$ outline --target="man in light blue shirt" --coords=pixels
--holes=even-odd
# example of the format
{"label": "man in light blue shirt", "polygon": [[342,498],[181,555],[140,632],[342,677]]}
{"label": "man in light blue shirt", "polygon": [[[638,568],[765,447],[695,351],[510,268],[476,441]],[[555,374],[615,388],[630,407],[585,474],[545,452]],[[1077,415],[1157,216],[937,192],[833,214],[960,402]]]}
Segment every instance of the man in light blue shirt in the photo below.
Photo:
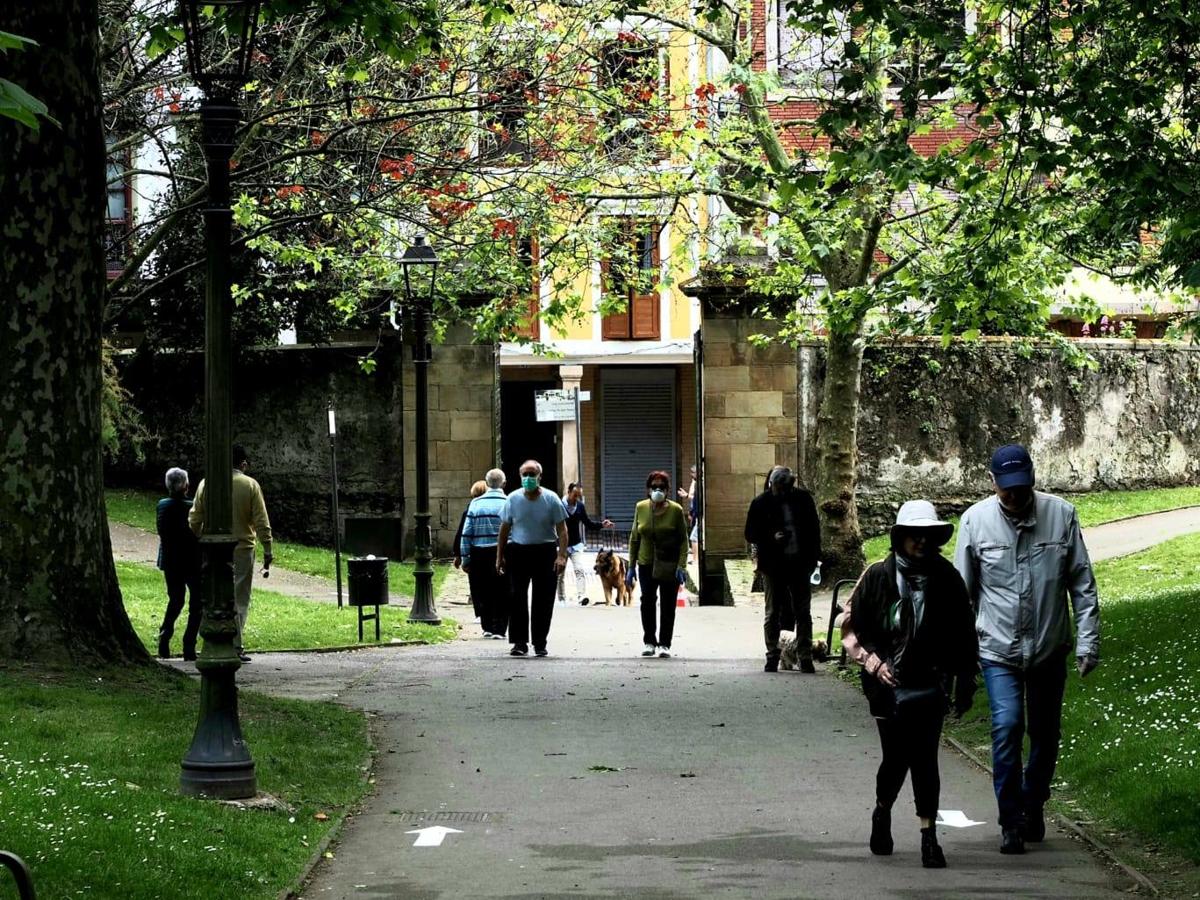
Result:
{"label": "man in light blue shirt", "polygon": [[480,621],[484,638],[502,640],[506,632],[509,612],[509,587],[507,577],[497,571],[496,562],[498,538],[501,522],[501,512],[506,502],[504,472],[493,468],[485,476],[486,492],[470,502],[464,521],[459,550],[463,569],[468,575],[472,597],[477,599],[480,605]]}
{"label": "man in light blue shirt", "polygon": [[563,502],[554,492],[540,485],[542,466],[535,460],[527,460],[520,467],[522,488],[510,494],[501,510],[496,562],[497,572],[508,571],[512,589],[508,632],[512,656],[527,656],[530,634],[537,657],[547,656],[546,644],[552,617],[557,576],[566,566],[568,536],[565,522],[567,515]]}
{"label": "man in light blue shirt", "polygon": [[[1076,669],[1083,678],[1099,663],[1099,610],[1096,584],[1074,506],[1057,497],[1034,490],[1034,464],[1023,446],[1012,444],[996,450],[990,468],[995,495],[970,507],[961,518],[954,561],[974,606],[982,667],[992,717],[993,775],[1002,832],[1001,853],[1023,854],[1025,841],[1040,842],[1045,834],[1043,807],[1048,798],[1060,744],[1061,714],[1074,619]],[[1022,743],[1027,728],[1030,740],[1029,765],[1022,771]]]}

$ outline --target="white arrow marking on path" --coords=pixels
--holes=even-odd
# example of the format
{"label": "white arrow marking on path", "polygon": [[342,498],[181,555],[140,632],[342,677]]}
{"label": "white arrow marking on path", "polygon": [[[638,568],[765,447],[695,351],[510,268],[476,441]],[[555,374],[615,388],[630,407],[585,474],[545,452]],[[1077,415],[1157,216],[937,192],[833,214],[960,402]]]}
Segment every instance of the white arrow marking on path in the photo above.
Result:
{"label": "white arrow marking on path", "polygon": [[957,828],[965,828],[986,823],[969,819],[962,810],[939,810],[936,824]]}
{"label": "white arrow marking on path", "polygon": [[408,831],[407,834],[417,834],[418,836],[414,842],[413,847],[436,847],[441,845],[449,833],[464,833],[457,829],[440,826],[430,826],[422,829]]}

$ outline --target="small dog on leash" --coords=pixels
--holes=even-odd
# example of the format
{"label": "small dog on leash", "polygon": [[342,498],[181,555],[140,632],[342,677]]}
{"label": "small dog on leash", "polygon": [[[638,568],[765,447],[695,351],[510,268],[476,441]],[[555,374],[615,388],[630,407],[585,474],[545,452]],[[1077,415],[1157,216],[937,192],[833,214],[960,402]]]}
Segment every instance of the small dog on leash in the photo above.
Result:
{"label": "small dog on leash", "polygon": [[626,577],[629,567],[626,560],[612,551],[605,549],[598,553],[594,569],[601,581],[604,597],[604,605],[611,605],[611,595],[615,589],[617,597],[617,605],[631,606],[631,597],[629,588],[626,584]]}
{"label": "small dog on leash", "polygon": [[[799,667],[798,646],[798,641],[795,634],[783,632],[780,637],[778,645],[780,652],[779,668],[784,671],[795,670]],[[811,645],[812,661],[817,662],[825,662],[828,658],[828,645],[824,639],[813,639]]]}

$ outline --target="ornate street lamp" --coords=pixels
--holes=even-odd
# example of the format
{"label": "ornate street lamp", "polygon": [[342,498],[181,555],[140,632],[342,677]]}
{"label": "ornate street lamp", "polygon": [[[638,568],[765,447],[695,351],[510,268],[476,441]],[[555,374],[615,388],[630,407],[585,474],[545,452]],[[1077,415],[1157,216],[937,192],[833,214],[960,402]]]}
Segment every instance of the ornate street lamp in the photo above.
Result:
{"label": "ornate street lamp", "polygon": [[231,799],[253,797],[256,792],[255,766],[240,730],[235,674],[241,663],[234,645],[238,627],[233,593],[232,470],[231,390],[232,386],[232,302],[230,292],[230,247],[232,222],[229,167],[241,111],[234,97],[246,81],[259,9],[259,0],[181,0],[189,68],[204,95],[200,103],[201,142],[208,173],[208,202],[203,210],[206,238],[205,422],[206,426],[205,533],[201,539],[204,645],[196,663],[201,676],[200,711],[193,741],[181,763],[181,793]]}
{"label": "ornate street lamp", "polygon": [[414,325],[414,341],[412,355],[416,378],[416,439],[417,499],[415,547],[415,597],[409,617],[410,621],[437,625],[441,621],[434,604],[432,585],[432,542],[430,526],[428,404],[428,366],[432,356],[428,335],[439,261],[433,249],[426,244],[423,236],[417,235],[414,245],[407,249],[399,261],[403,274],[406,305],[412,310]]}

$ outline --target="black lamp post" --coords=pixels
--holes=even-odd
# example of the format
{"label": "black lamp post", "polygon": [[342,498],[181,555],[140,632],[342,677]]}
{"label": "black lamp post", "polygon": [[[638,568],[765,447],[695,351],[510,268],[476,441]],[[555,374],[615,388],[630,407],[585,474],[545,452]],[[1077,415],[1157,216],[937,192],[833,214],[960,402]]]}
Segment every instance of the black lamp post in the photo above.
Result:
{"label": "black lamp post", "polygon": [[201,675],[200,713],[193,741],[181,763],[181,793],[231,799],[253,797],[256,792],[255,766],[240,730],[235,672],[241,666],[234,644],[238,632],[233,587],[232,483],[231,436],[232,343],[232,302],[230,292],[230,254],[231,222],[229,166],[241,113],[234,94],[246,81],[260,0],[181,0],[190,72],[204,93],[200,103],[201,141],[208,173],[208,202],[203,210],[206,238],[205,422],[206,426],[205,533],[201,540],[204,613],[201,628],[204,644],[196,663]]}
{"label": "black lamp post", "polygon": [[432,543],[430,526],[428,404],[428,367],[431,357],[428,333],[439,260],[432,248],[425,243],[423,236],[417,235],[414,245],[407,249],[400,260],[404,281],[405,301],[412,311],[414,323],[414,341],[412,355],[416,378],[416,451],[417,499],[415,547],[415,596],[408,620],[437,625],[441,621],[434,604],[432,586]]}

